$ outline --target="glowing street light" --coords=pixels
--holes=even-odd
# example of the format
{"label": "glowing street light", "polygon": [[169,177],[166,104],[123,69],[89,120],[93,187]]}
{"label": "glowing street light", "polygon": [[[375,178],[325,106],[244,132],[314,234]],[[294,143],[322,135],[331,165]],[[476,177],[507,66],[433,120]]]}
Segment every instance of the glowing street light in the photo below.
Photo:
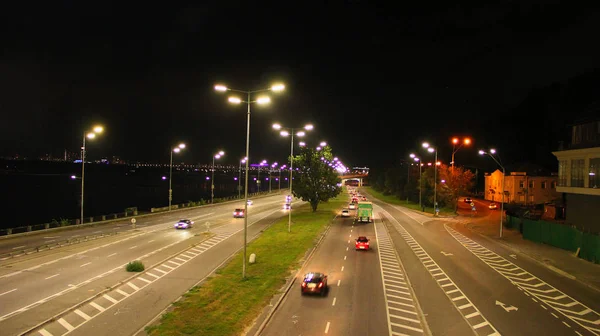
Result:
{"label": "glowing street light", "polygon": [[81,151],[82,172],[81,175],[81,188],[80,211],[80,224],[83,224],[84,216],[84,185],[85,171],[86,149],[86,138],[91,139],[95,139],[96,135],[101,134],[104,130],[102,126],[96,126],[92,128],[92,131],[84,131],[82,144]]}
{"label": "glowing street light", "polygon": [[458,137],[454,137],[452,140],[453,147],[452,156],[452,161],[451,163],[452,167],[452,171],[454,170],[455,160],[455,155],[457,151],[461,149],[464,145],[469,145],[473,142],[472,141],[469,137],[462,139],[462,142]]}
{"label": "glowing street light", "polygon": [[502,201],[501,205],[500,224],[499,237],[502,238],[503,232],[503,223],[504,211],[503,211],[505,199],[505,169],[503,165],[501,163],[498,156],[498,159],[493,155],[497,153],[495,149],[490,149],[489,152],[483,151],[484,150],[479,150],[479,154],[482,155],[487,155],[489,156],[501,167],[503,175],[501,190],[502,188]]}
{"label": "glowing street light", "polygon": [[213,204],[214,200],[214,187],[215,189],[214,181],[215,161],[215,159],[219,159],[226,154],[225,153],[224,151],[220,151],[216,153],[218,154],[213,155],[212,161],[211,178],[211,204]]}
{"label": "glowing street light", "polygon": [[245,102],[238,97],[229,97],[228,101],[233,104],[239,104],[243,102],[247,104],[246,142],[246,151],[245,155],[246,159],[245,166],[245,188],[244,193],[246,201],[245,204],[244,229],[242,278],[246,277],[247,242],[248,220],[248,177],[249,163],[250,129],[251,104],[255,103],[260,104],[268,103],[271,99],[267,100],[262,96],[258,99],[254,101],[251,99],[254,94],[270,91],[275,92],[282,92],[286,87],[280,83],[276,83],[269,88],[256,90],[241,90],[229,88],[222,84],[215,85],[214,89],[219,92],[223,92],[230,91],[245,94],[247,98]]}
{"label": "glowing street light", "polygon": [[425,142],[421,145],[425,148],[426,148],[429,153],[435,153],[435,157],[434,162],[435,162],[434,169],[434,216],[437,216],[438,212],[437,193],[437,171],[438,163],[437,165],[438,159],[438,151],[434,148],[429,144],[429,143]]}
{"label": "glowing street light", "polygon": [[172,181],[173,161],[173,153],[178,153],[187,146],[183,143],[180,143],[179,145],[173,148],[170,152],[170,166],[169,183],[169,193],[168,202],[169,206],[168,207],[168,211],[171,211],[172,205]]}

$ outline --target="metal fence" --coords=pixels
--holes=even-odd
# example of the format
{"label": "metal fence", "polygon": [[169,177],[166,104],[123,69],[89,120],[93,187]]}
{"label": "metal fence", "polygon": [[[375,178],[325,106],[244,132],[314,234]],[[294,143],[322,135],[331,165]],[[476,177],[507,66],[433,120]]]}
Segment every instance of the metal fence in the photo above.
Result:
{"label": "metal fence", "polygon": [[[168,211],[168,207],[153,208],[149,211],[138,211],[138,207],[132,207],[123,212],[97,216],[84,217],[82,224],[79,219],[66,219],[54,220],[49,223],[22,226],[13,228],[0,229],[0,237],[5,236],[30,232],[61,228],[69,229],[106,223],[143,215],[160,214]],[[210,202],[201,200],[197,202],[188,202],[172,205],[172,209],[179,210],[192,208],[201,206],[210,205]],[[232,197],[214,198],[214,204],[240,200],[237,196],[230,196]],[[249,197],[254,197],[280,193],[285,190],[270,192],[261,192],[249,194]]]}

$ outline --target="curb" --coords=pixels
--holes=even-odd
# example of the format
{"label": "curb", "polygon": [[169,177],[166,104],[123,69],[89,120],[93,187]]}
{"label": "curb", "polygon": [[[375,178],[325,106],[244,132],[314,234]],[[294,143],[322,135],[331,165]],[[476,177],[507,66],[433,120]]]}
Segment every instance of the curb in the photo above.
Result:
{"label": "curb", "polygon": [[[313,255],[322,242],[329,231],[333,222],[339,215],[335,215],[333,219],[329,223],[329,224],[309,254],[306,258],[302,265],[298,270],[285,289],[271,310],[267,315],[259,326],[253,336],[259,336],[262,332],[278,308],[283,301],[294,284],[297,278]],[[243,334],[248,336],[248,333]],[[249,330],[253,329],[251,326]]]}
{"label": "curb", "polygon": [[[207,204],[198,206],[174,209],[170,211],[163,211],[152,213],[143,214],[135,216],[131,216],[120,218],[94,222],[81,224],[64,226],[46,229],[37,230],[0,236],[0,240],[5,240],[13,238],[17,238],[39,234],[45,234],[51,232],[75,230],[119,222],[126,222],[133,218],[143,218],[152,216],[163,215],[188,210],[196,210],[202,208],[207,208],[235,202],[243,201],[243,199],[238,199],[234,200],[211,204]],[[253,199],[262,198],[275,195],[279,192],[274,192],[270,194],[253,197]]]}
{"label": "curb", "polygon": [[492,238],[479,232],[475,231],[469,227],[469,223],[467,222],[456,220],[456,224],[461,224],[471,232],[478,235],[483,238],[491,242],[494,242],[499,244],[513,252],[518,253],[522,255],[541,266],[542,266],[562,276],[578,282],[583,285],[600,293],[600,288],[579,279],[573,275],[554,266],[548,264],[540,260],[526,252],[518,248],[514,247],[510,244],[503,241]]}

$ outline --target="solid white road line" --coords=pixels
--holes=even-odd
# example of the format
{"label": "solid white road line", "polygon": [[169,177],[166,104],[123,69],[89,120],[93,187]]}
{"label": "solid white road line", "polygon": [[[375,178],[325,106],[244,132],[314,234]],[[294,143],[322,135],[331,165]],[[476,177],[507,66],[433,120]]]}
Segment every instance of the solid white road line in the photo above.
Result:
{"label": "solid white road line", "polygon": [[53,275],[45,278],[45,280],[47,280],[53,278],[59,275],[60,274],[55,274]]}
{"label": "solid white road line", "polygon": [[10,293],[17,290],[17,288],[11,290],[1,293],[0,292],[0,296],[2,296],[6,294]]}
{"label": "solid white road line", "polygon": [[324,333],[325,332],[327,334],[329,330],[330,326],[330,322],[327,322],[325,329]]}

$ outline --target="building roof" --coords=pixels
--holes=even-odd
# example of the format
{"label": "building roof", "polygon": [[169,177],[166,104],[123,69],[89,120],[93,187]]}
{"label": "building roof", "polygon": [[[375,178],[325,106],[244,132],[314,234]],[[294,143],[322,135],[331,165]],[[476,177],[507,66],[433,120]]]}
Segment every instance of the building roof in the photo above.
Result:
{"label": "building roof", "polygon": [[552,176],[552,171],[537,164],[528,162],[523,162],[525,163],[520,163],[508,165],[505,167],[507,176],[514,172],[523,172],[527,174],[525,175],[532,176]]}

